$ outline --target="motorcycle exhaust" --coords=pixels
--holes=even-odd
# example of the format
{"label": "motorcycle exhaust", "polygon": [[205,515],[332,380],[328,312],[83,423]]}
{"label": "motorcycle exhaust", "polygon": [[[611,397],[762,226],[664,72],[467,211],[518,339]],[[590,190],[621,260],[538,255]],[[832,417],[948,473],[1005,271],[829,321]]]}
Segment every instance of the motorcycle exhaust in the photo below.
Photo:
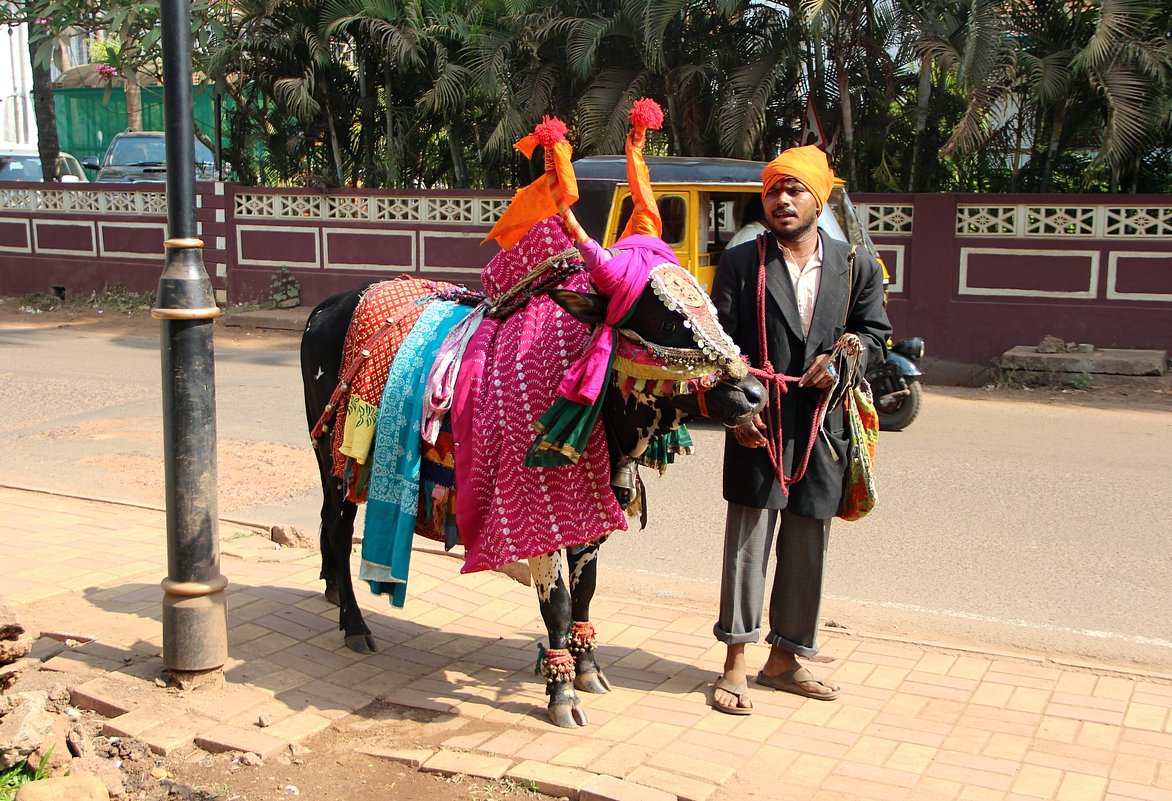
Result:
{"label": "motorcycle exhaust", "polygon": [[909,396],[912,391],[908,388],[898,390],[884,394],[877,399],[878,404],[899,399]]}

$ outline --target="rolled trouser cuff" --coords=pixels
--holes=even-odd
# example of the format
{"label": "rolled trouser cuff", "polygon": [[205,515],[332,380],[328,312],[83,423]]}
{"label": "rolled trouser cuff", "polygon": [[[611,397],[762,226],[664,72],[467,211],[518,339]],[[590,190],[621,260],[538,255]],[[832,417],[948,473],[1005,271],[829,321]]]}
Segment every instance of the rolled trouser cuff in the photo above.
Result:
{"label": "rolled trouser cuff", "polygon": [[780,635],[770,632],[766,637],[766,641],[770,646],[782,649],[804,658],[811,658],[817,655],[819,648],[816,642],[811,646],[803,646],[788,640]]}
{"label": "rolled trouser cuff", "polygon": [[755,643],[759,641],[761,637],[761,632],[760,628],[756,628],[749,632],[741,633],[728,633],[718,621],[713,628],[714,637],[719,641],[728,645]]}

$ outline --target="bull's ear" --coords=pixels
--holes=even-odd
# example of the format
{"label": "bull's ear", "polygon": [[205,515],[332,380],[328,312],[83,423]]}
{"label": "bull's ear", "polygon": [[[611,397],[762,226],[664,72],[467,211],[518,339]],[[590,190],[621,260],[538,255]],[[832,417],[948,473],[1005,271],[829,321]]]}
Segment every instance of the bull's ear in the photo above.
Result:
{"label": "bull's ear", "polygon": [[589,325],[595,325],[605,320],[609,298],[601,295],[562,289],[551,289],[548,293],[553,300],[575,318]]}

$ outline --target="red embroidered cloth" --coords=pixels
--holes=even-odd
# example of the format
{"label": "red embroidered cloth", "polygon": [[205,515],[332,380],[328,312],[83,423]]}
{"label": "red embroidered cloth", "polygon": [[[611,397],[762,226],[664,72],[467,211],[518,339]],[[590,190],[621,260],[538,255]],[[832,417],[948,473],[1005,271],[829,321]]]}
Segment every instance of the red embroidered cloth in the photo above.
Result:
{"label": "red embroidered cloth", "polygon": [[359,504],[365,500],[369,469],[368,458],[373,445],[378,407],[393,359],[404,339],[426,306],[421,300],[449,288],[450,284],[406,278],[372,284],[363,295],[352,318],[344,343],[341,374],[345,375],[361,355],[372,335],[379,331],[390,318],[397,320],[375,346],[352,380],[350,396],[344,399],[336,413],[331,439],[334,476],[345,479],[347,499]]}

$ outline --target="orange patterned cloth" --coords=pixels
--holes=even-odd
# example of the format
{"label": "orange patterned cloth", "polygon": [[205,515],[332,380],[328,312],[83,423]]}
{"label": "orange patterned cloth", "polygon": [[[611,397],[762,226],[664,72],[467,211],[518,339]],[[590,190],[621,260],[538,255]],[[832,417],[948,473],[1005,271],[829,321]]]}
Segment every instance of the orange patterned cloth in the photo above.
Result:
{"label": "orange patterned cloth", "polygon": [[345,480],[347,499],[358,504],[365,500],[370,468],[368,461],[373,445],[376,428],[378,407],[392,362],[400,346],[431,298],[452,286],[442,282],[397,279],[374,284],[364,293],[353,316],[344,342],[341,374],[345,375],[359,359],[372,336],[379,332],[390,319],[395,318],[395,322],[372,349],[352,379],[350,394],[338,407],[331,437],[334,476]]}

